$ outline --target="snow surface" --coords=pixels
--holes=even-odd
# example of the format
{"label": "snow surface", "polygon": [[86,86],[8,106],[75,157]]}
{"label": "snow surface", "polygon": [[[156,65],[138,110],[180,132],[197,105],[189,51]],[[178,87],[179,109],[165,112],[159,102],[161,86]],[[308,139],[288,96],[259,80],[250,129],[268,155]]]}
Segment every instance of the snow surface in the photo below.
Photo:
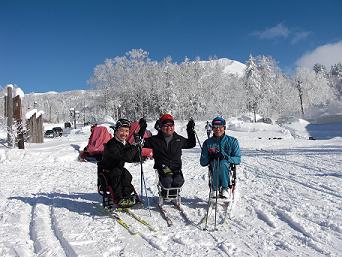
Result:
{"label": "snow surface", "polygon": [[[153,161],[149,160],[143,165],[151,210],[151,217],[147,209],[137,208],[135,212],[158,228],[159,232],[150,232],[147,228],[124,214],[122,218],[142,233],[139,235],[131,235],[117,223],[101,212],[94,204],[102,201],[96,190],[96,163],[77,161],[78,151],[86,145],[90,132],[90,127],[68,131],[63,137],[45,140],[44,144],[26,144],[25,150],[11,149],[0,147],[0,256],[160,256],[164,257],[181,256],[342,256],[342,130],[340,124],[332,125],[333,137],[318,127],[315,131],[317,138],[321,135],[324,140],[308,140],[311,131],[305,129],[309,124],[297,122],[288,125],[291,131],[277,125],[231,122],[227,133],[238,138],[242,149],[242,162],[237,171],[238,177],[236,198],[231,219],[223,224],[218,224],[218,231],[213,230],[214,216],[212,212],[209,218],[209,231],[203,231],[200,223],[206,212],[208,193],[207,168],[199,166],[200,147],[183,151],[183,169],[185,181],[181,195],[186,218],[171,206],[166,206],[175,224],[169,228],[156,207],[158,199]],[[140,192],[140,164],[129,164],[125,166],[131,171],[137,192]],[[196,130],[202,144],[206,136],[205,122],[196,122]],[[186,122],[176,121],[176,129],[182,136],[186,134]],[[222,214],[218,213],[218,223],[222,222]],[[152,133],[154,123],[149,123]]]}

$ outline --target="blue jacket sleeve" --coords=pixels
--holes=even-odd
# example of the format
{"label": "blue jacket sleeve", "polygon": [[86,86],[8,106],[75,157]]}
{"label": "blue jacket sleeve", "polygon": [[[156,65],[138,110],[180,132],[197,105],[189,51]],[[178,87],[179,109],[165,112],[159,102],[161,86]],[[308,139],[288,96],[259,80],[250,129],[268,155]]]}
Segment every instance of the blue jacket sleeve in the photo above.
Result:
{"label": "blue jacket sleeve", "polygon": [[239,165],[241,161],[241,157],[239,144],[237,139],[234,139],[232,143],[232,149],[231,154],[232,155],[228,156],[228,162],[234,164]]}
{"label": "blue jacket sleeve", "polygon": [[207,166],[209,163],[210,162],[209,158],[208,149],[207,142],[206,140],[203,144],[201,154],[200,161],[200,165],[203,166]]}

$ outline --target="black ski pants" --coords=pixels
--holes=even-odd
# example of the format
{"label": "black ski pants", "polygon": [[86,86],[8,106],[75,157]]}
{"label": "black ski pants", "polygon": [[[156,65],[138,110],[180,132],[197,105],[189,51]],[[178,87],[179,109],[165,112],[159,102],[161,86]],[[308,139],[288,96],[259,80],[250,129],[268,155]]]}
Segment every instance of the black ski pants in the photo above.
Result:
{"label": "black ski pants", "polygon": [[181,187],[184,183],[184,178],[182,172],[180,171],[173,172],[172,174],[167,174],[167,175],[162,171],[158,170],[159,178],[159,180],[163,187],[166,188],[177,187]]}
{"label": "black ski pants", "polygon": [[134,192],[134,188],[132,184],[131,185],[132,180],[132,176],[128,170],[124,168],[115,168],[109,172],[109,178],[114,194],[116,202],[123,198],[128,197]]}

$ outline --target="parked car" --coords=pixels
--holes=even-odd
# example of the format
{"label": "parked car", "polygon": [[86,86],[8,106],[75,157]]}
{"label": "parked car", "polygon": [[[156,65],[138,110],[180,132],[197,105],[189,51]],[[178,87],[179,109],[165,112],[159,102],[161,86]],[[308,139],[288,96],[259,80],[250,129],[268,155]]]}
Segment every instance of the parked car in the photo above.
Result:
{"label": "parked car", "polygon": [[44,134],[44,137],[49,138],[54,138],[55,136],[55,132],[52,130],[46,130]]}
{"label": "parked car", "polygon": [[65,128],[71,128],[71,123],[69,122],[65,122],[64,125]]}
{"label": "parked car", "polygon": [[60,127],[53,127],[52,130],[54,131],[55,135],[56,136],[60,136],[60,138],[63,134],[63,129]]}

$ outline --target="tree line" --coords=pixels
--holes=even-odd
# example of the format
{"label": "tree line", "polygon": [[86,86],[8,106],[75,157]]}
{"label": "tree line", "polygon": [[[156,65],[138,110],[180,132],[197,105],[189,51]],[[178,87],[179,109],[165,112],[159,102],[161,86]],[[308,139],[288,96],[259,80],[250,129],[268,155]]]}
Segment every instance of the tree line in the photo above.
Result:
{"label": "tree line", "polygon": [[206,65],[198,58],[192,61],[187,58],[177,65],[169,56],[159,62],[150,59],[147,52],[141,49],[133,49],[124,56],[116,57],[96,66],[92,76],[89,81],[93,88],[101,91],[103,95],[102,107],[108,113],[115,113],[119,108],[125,117],[136,119],[143,116],[149,118],[157,118],[160,113],[171,112],[179,119],[185,119],[192,116],[198,119],[206,119],[216,115],[235,116],[245,112],[251,112],[267,117],[275,118],[289,115],[305,117],[305,111],[313,107],[323,107],[333,101],[342,99],[342,67],[341,63],[332,66],[329,72],[322,64],[317,64],[311,69],[300,67],[290,76],[282,72],[273,58],[266,56],[249,56],[243,76],[226,73],[220,63],[211,60],[213,65]]}
{"label": "tree line", "polygon": [[178,119],[187,119],[191,117],[202,120],[210,119],[214,116],[219,115],[226,117],[236,116],[248,112],[275,119],[281,116],[288,116],[305,117],[308,110],[315,107],[323,108],[333,101],[342,101],[342,63],[335,64],[329,69],[321,64],[316,64],[311,69],[300,67],[290,76],[281,71],[276,61],[270,56],[249,56],[242,76],[225,72],[222,63],[216,59],[204,62],[197,58],[193,60],[186,58],[180,63],[173,62],[170,56],[158,62],[150,59],[148,52],[141,49],[133,49],[123,56],[107,59],[103,63],[96,66],[88,82],[92,90],[72,91],[55,94],[27,94],[23,100],[24,113],[33,108],[44,111],[44,120],[51,122],[62,122],[70,120],[70,108],[75,108],[78,112],[78,122],[95,122],[108,115],[116,119],[120,117],[126,117],[133,120],[143,117],[154,120],[162,113],[170,112]]}

